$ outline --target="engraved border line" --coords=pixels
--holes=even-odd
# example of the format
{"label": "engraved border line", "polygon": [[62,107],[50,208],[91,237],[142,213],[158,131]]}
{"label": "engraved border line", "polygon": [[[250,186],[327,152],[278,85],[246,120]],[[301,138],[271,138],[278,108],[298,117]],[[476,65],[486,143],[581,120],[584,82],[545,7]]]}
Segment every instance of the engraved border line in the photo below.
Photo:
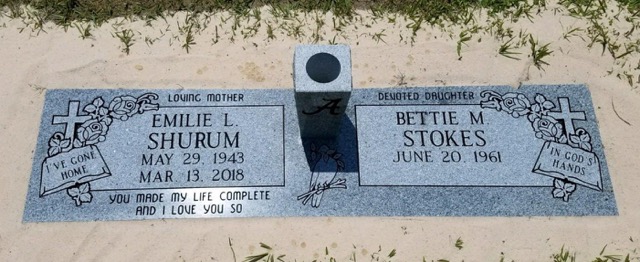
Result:
{"label": "engraved border line", "polygon": [[163,190],[186,189],[196,189],[219,188],[229,188],[233,187],[242,188],[250,188],[254,187],[259,188],[282,188],[286,187],[286,166],[285,145],[284,147],[285,139],[285,124],[284,120],[285,112],[285,105],[229,105],[231,106],[223,105],[218,106],[159,106],[159,108],[205,108],[228,107],[238,108],[249,107],[273,107],[280,108],[282,112],[282,158],[283,165],[282,170],[282,184],[278,185],[223,185],[219,186],[199,187],[174,187],[152,188],[140,188],[108,189],[92,189],[92,191],[108,192],[115,191],[123,191],[146,190]]}
{"label": "engraved border line", "polygon": [[526,188],[543,188],[554,187],[545,185],[533,186],[505,185],[396,185],[382,185],[378,184],[374,185],[361,185],[360,158],[359,152],[360,150],[359,146],[358,129],[359,131],[357,124],[358,120],[357,115],[357,110],[359,106],[365,107],[388,106],[480,106],[479,102],[478,104],[385,104],[381,105],[369,104],[358,104],[354,105],[354,115],[356,126],[356,155],[358,162],[358,185],[361,187],[431,187],[438,188],[440,187],[445,188],[449,187],[462,188]]}

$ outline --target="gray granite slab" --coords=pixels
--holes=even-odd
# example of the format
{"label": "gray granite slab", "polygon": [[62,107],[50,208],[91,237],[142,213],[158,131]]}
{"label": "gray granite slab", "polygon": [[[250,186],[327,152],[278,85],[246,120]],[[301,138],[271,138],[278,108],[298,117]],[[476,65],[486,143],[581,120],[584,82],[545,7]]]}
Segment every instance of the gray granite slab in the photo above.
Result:
{"label": "gray granite slab", "polygon": [[616,203],[596,118],[588,89],[581,85],[523,86],[516,90],[505,86],[354,89],[335,138],[301,137],[294,91],[290,89],[274,90],[48,90],[46,95],[23,218],[27,222],[52,221],[123,220],[170,218],[305,216],[554,216],[617,215]]}

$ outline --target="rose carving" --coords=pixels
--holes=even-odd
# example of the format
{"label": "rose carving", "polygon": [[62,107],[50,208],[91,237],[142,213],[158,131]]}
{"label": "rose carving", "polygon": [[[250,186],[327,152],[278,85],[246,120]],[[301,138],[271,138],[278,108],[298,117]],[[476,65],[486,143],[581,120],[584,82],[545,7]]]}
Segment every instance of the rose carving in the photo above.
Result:
{"label": "rose carving", "polygon": [[129,96],[122,96],[114,98],[109,106],[109,111],[111,111],[111,115],[115,118],[125,121],[130,117],[137,113],[138,113],[139,106],[137,103],[137,99],[133,97]]}
{"label": "rose carving", "polygon": [[86,145],[93,144],[104,141],[108,130],[108,125],[103,121],[99,121],[96,119],[90,119],[82,124],[77,131],[77,137],[79,141]]}
{"label": "rose carving", "polygon": [[530,112],[530,103],[528,99],[522,94],[511,93],[507,93],[502,97],[502,101],[500,101],[500,105],[501,109],[510,114],[514,117],[524,116]]}
{"label": "rose carving", "polygon": [[555,142],[558,139],[562,137],[563,131],[562,125],[555,119],[549,116],[544,116],[544,115],[539,118],[534,119],[533,123],[532,123],[535,134],[537,138]]}

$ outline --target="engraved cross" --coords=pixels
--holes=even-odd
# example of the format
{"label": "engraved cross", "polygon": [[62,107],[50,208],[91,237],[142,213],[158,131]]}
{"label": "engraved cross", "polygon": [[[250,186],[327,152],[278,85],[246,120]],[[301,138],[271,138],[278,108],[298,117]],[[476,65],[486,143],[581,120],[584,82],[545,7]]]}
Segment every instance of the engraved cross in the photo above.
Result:
{"label": "engraved cross", "polygon": [[53,115],[53,125],[61,124],[65,124],[65,138],[73,141],[75,136],[75,132],[76,124],[83,123],[92,118],[88,115],[84,116],[78,115],[79,109],[79,101],[70,101],[68,107],[68,115]]}
{"label": "engraved cross", "polygon": [[568,140],[570,135],[575,133],[573,122],[575,120],[579,120],[586,121],[586,116],[584,111],[571,111],[569,99],[565,97],[558,98],[560,112],[549,112],[549,116],[554,118],[563,120],[565,128],[565,133]]}

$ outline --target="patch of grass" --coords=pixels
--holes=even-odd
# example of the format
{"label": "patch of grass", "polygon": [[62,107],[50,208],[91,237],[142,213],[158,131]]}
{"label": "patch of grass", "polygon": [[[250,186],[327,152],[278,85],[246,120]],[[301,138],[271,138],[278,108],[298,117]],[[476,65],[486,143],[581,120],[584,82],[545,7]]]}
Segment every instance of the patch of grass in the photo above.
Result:
{"label": "patch of grass", "polygon": [[584,30],[580,28],[575,27],[567,30],[563,35],[563,39],[564,39],[570,42],[570,38],[574,37],[578,37],[584,41],[586,40],[582,37],[582,32],[583,34]]}
{"label": "patch of grass", "polygon": [[[325,262],[332,262],[343,261],[342,258],[348,258],[344,261],[358,262],[357,261],[383,262],[400,261],[409,261],[407,260],[402,260],[401,256],[395,248],[390,250],[381,248],[383,246],[378,246],[376,251],[370,254],[359,252],[359,247],[353,244],[350,253],[342,255],[334,253],[329,247],[325,246],[321,251],[324,256],[319,256],[317,251],[315,255],[315,259],[307,260],[285,260],[285,254],[276,255],[272,247],[263,243],[259,243],[262,250],[258,254],[246,256],[243,262],[265,262],[288,261],[302,261]],[[624,255],[610,254],[605,254],[605,250],[607,246],[605,246],[596,257],[587,261],[598,262],[629,262],[638,260],[640,257],[633,257],[629,254]],[[572,252],[563,245],[560,249],[558,253],[553,253],[550,258],[554,262],[576,262],[576,252]],[[422,256],[422,262],[448,262],[451,260],[444,258],[434,259],[430,259],[426,256]],[[229,247],[231,250],[233,261],[236,261],[236,253],[229,237]],[[501,252],[496,258],[501,262],[507,261],[505,258],[505,254]],[[463,262],[468,259],[462,259]],[[460,242],[463,241],[459,238]]]}
{"label": "patch of grass", "polygon": [[371,261],[374,262],[372,261],[380,262],[378,261],[387,262],[392,261],[389,259],[391,259],[397,255],[396,249],[392,249],[389,253],[383,252],[383,250],[381,246],[379,246],[377,251],[372,253],[371,256]]}
{"label": "patch of grass", "polygon": [[542,59],[544,59],[550,55],[554,51],[550,51],[549,48],[550,43],[549,43],[542,45],[539,44],[538,40],[534,40],[532,35],[529,35],[529,43],[531,52],[530,56],[531,55],[533,63],[538,69],[543,70],[542,66],[549,65],[549,63],[544,60]]}
{"label": "patch of grass", "polygon": [[559,253],[555,254],[552,255],[553,261],[554,262],[575,262],[575,253],[571,255],[568,249],[565,249],[564,245],[563,245],[560,250]]}
{"label": "patch of grass", "polygon": [[455,245],[455,247],[459,250],[461,250],[463,247],[464,242],[463,242],[461,238],[460,237],[456,240]]}
{"label": "patch of grass", "polygon": [[462,59],[461,52],[462,47],[463,45],[467,46],[467,42],[471,40],[473,38],[468,30],[463,30],[465,31],[460,32],[458,40],[456,46],[456,52],[458,56],[458,60]]}
{"label": "patch of grass", "polygon": [[8,14],[6,14],[9,18],[16,19],[17,19],[23,16],[24,12],[22,8],[22,4],[18,1],[13,1],[0,5],[0,7],[5,8],[5,6],[8,10]]}
{"label": "patch of grass", "polygon": [[186,51],[188,54],[191,47],[191,46],[196,44],[193,33],[193,25],[189,25],[186,29],[184,35],[185,33],[185,37],[184,42],[182,46],[182,48],[186,50]]}
{"label": "patch of grass", "polygon": [[492,35],[498,39],[502,40],[505,38],[514,38],[514,32],[512,28],[505,26],[504,20],[499,18],[493,17],[489,24],[485,29],[485,32],[490,33],[488,34]]}
{"label": "patch of grass", "polygon": [[49,20],[48,15],[50,14],[43,12],[39,12],[38,10],[32,9],[27,6],[27,11],[25,12],[27,19],[31,21],[33,30],[35,33],[36,31],[38,35],[41,32],[46,32],[44,29],[44,24]]}
{"label": "patch of grass", "polygon": [[511,38],[506,42],[501,45],[498,52],[499,52],[499,54],[505,57],[516,60],[520,60],[520,58],[514,56],[521,54],[521,53],[513,51],[515,48],[512,42],[514,38]]}
{"label": "patch of grass", "polygon": [[393,77],[396,79],[396,86],[406,86],[407,84],[406,79],[406,75],[404,73],[400,72],[398,72],[398,74]]}
{"label": "patch of grass", "polygon": [[380,17],[386,13],[396,13],[410,17],[414,21],[417,29],[424,22],[431,24],[437,24],[443,21],[461,22],[469,16],[469,9],[488,8],[493,13],[514,9],[523,11],[515,11],[516,15],[530,12],[531,9],[541,6],[540,1],[535,1],[531,4],[524,0],[498,1],[494,0],[468,1],[459,0],[453,1],[413,1],[391,0],[361,1],[345,0],[319,1],[315,0],[290,0],[286,1],[272,0],[247,0],[239,1],[217,0],[186,1],[150,0],[113,0],[106,2],[102,0],[87,0],[83,1],[71,0],[3,0],[0,5],[9,7],[13,16],[21,17],[20,5],[28,5],[47,14],[47,19],[59,24],[67,24],[73,21],[92,21],[99,25],[110,19],[118,17],[140,17],[144,19],[154,19],[180,11],[187,11],[197,13],[207,12],[212,13],[223,10],[228,10],[237,15],[246,16],[255,11],[255,7],[263,5],[271,6],[274,16],[285,18],[291,17],[292,13],[299,11],[306,12],[318,11],[323,13],[330,12],[339,18],[353,19],[355,9],[371,10],[375,17]]}
{"label": "patch of grass", "polygon": [[387,35],[385,34],[384,33],[385,29],[384,28],[381,32],[375,33],[371,36],[374,41],[376,41],[376,43],[382,42],[386,44],[386,40],[385,42],[384,37]]}
{"label": "patch of grass", "polygon": [[621,255],[618,255],[604,254],[607,247],[607,245],[605,245],[599,254],[599,256],[594,259],[593,262],[630,262],[630,256],[628,253],[625,258]]}
{"label": "patch of grass", "polygon": [[274,255],[272,247],[269,246],[263,243],[260,243],[260,247],[265,250],[261,253],[260,254],[247,256],[243,261],[244,262],[257,262],[261,261],[268,262],[272,262],[277,261],[284,262],[283,257],[284,259],[285,255],[277,255],[279,256]]}
{"label": "patch of grass", "polygon": [[312,43],[318,43],[323,40],[323,35],[324,35],[321,30],[322,28],[325,24],[323,15],[318,13],[319,12],[314,12],[314,20],[315,28],[313,29],[312,38]]}
{"label": "patch of grass", "polygon": [[85,39],[92,37],[91,30],[91,24],[87,23],[75,23],[74,25],[80,35],[80,38],[84,40]]}
{"label": "patch of grass", "polygon": [[[236,40],[250,38],[266,32],[267,41],[282,36],[293,38],[301,42],[323,43],[354,42],[359,45],[358,37],[368,36],[378,44],[385,44],[399,38],[398,43],[413,45],[425,35],[420,33],[426,28],[435,28],[455,41],[457,58],[462,60],[462,53],[472,40],[481,41],[486,34],[502,43],[497,49],[499,55],[509,59],[520,60],[518,49],[528,45],[531,49],[530,54],[534,65],[541,70],[549,64],[547,58],[555,51],[551,48],[554,43],[539,44],[518,22],[525,19],[534,22],[542,11],[548,12],[546,0],[457,0],[443,1],[421,0],[410,1],[394,0],[333,0],[329,1],[307,0],[206,0],[184,1],[152,0],[0,0],[1,15],[21,20],[25,27],[18,28],[21,32],[28,29],[35,34],[45,33],[46,22],[53,22],[66,28],[75,27],[82,39],[93,38],[91,31],[108,21],[114,27],[115,35],[123,44],[123,52],[129,54],[134,36],[132,32],[121,30],[124,23],[142,20],[146,26],[156,26],[162,19],[168,26],[161,34],[170,36],[169,45],[176,43],[189,54],[201,35],[209,36],[213,45],[223,40],[234,44]],[[585,26],[565,28],[561,39],[571,41],[578,38],[584,41],[587,48],[596,48],[615,59],[610,73],[625,80],[634,88],[639,87],[640,70],[628,65],[635,62],[640,49],[640,0],[582,0],[559,0],[551,11],[561,15],[569,15],[587,22]],[[186,13],[185,23],[171,26],[166,18]],[[381,22],[393,24],[394,32],[375,29],[374,25]],[[148,46],[158,39],[157,35],[140,35]],[[616,26],[625,21],[631,26]],[[204,32],[208,25],[212,30]]]}
{"label": "patch of grass", "polygon": [[130,54],[130,50],[131,46],[133,46],[135,40],[133,38],[134,34],[132,30],[130,29],[125,29],[115,33],[115,37],[116,37],[121,41],[122,45],[123,45],[121,50],[128,55]]}

